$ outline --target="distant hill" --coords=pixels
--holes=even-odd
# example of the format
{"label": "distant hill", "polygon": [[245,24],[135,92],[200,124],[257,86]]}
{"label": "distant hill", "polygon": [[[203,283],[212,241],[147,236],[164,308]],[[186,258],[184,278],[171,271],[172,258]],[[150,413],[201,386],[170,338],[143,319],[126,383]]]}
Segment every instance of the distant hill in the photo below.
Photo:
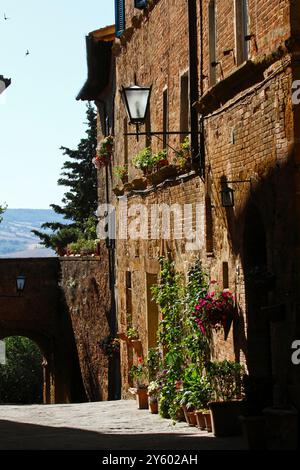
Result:
{"label": "distant hill", "polygon": [[7,209],[3,216],[3,220],[0,224],[0,258],[7,258],[18,257],[22,258],[29,257],[49,257],[56,256],[55,252],[51,249],[47,249],[40,245],[40,239],[32,234],[31,230],[35,229],[40,230],[41,226],[44,222],[65,222],[62,216],[49,209]]}

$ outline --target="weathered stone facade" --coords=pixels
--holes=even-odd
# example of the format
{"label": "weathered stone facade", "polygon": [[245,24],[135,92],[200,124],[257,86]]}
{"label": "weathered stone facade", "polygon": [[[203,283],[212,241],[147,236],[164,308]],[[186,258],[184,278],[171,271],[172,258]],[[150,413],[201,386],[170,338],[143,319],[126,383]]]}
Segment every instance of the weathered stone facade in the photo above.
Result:
{"label": "weathered stone facade", "polygon": [[[298,127],[299,111],[292,103],[292,83],[297,77],[297,41],[299,6],[294,1],[247,1],[247,18],[240,16],[239,2],[180,1],[174,2],[164,0],[149,2],[149,8],[142,11],[134,10],[132,1],[125,0],[125,30],[114,49],[116,56],[116,90],[135,81],[140,85],[153,85],[146,131],[162,131],[164,125],[163,94],[168,91],[167,130],[181,131],[182,97],[182,76],[188,73],[190,98],[196,84],[199,98],[189,108],[191,126],[193,110],[198,110],[200,165],[187,174],[155,187],[125,187],[125,194],[117,192],[116,204],[118,212],[127,195],[128,209],[139,202],[149,209],[152,203],[199,204],[202,223],[198,225],[199,244],[198,251],[187,251],[185,241],[171,240],[117,240],[117,276],[119,329],[126,332],[128,312],[132,317],[132,324],[137,328],[146,356],[149,344],[149,315],[158,315],[150,304],[149,282],[154,282],[158,272],[157,257],[170,251],[179,271],[185,273],[193,258],[199,257],[213,279],[236,293],[241,313],[240,322],[232,331],[226,342],[220,337],[215,337],[213,351],[214,358],[235,358],[246,362],[251,373],[258,378],[274,380],[274,403],[292,402],[299,405],[296,392],[299,373],[290,361],[291,343],[298,333],[297,316],[299,271],[297,261],[299,231],[295,219],[297,211],[297,141],[294,137]],[[138,143],[133,136],[122,135],[131,130],[120,95],[116,92],[115,107],[115,149],[114,164],[129,166],[129,182],[143,175],[132,164],[132,157],[145,146],[151,146],[154,151],[163,148],[157,137],[141,136]],[[137,355],[125,343],[122,352],[122,390],[125,395],[129,384],[127,371]],[[222,207],[220,191],[229,188],[234,190],[234,207]],[[250,278],[254,270],[267,275],[272,285],[268,287],[266,279],[256,279],[256,285]],[[176,149],[180,143],[180,135],[171,135],[167,143]],[[214,18],[215,46],[212,50],[212,19]],[[191,43],[196,47],[197,61],[193,60]],[[168,159],[172,160],[172,151],[168,150]],[[196,17],[190,16],[193,11],[198,12]]]}
{"label": "weathered stone facade", "polygon": [[[36,342],[44,357],[43,365],[44,369],[44,403],[65,403],[82,401],[86,399],[81,378],[76,347],[72,327],[68,313],[65,308],[62,291],[59,287],[60,267],[58,258],[45,258],[41,259],[1,259],[0,264],[0,339],[10,336],[24,336]],[[25,286],[24,291],[21,295],[17,295],[15,287],[16,279],[19,275],[25,276]]]}
{"label": "weathered stone facade", "polygon": [[99,257],[91,258],[86,257],[81,259],[67,258],[61,258],[61,284],[64,292],[66,305],[71,319],[79,360],[82,378],[88,401],[98,401],[118,398],[119,385],[118,370],[118,355],[109,357],[106,352],[101,346],[102,341],[110,336],[114,328],[111,315],[111,298],[108,260],[105,247],[103,247]]}

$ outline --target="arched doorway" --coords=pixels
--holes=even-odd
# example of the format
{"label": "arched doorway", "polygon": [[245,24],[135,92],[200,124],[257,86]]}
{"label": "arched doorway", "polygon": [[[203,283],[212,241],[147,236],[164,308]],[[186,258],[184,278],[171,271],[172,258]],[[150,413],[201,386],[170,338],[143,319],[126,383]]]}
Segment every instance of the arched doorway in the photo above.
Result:
{"label": "arched doorway", "polygon": [[269,272],[268,266],[267,245],[265,229],[262,218],[258,209],[253,203],[250,203],[246,214],[244,231],[243,260],[245,279],[246,311],[247,317],[247,364],[250,378],[255,391],[253,399],[261,402],[262,406],[269,404],[272,399],[272,370],[271,337],[270,322],[266,310],[262,309],[268,305],[268,300],[272,279]]}
{"label": "arched doorway", "polygon": [[9,336],[4,339],[5,349],[5,364],[1,364],[0,369],[0,403],[27,404],[36,404],[43,403],[43,385],[44,381],[43,372],[43,355],[39,347],[35,342],[28,338],[23,336]]}

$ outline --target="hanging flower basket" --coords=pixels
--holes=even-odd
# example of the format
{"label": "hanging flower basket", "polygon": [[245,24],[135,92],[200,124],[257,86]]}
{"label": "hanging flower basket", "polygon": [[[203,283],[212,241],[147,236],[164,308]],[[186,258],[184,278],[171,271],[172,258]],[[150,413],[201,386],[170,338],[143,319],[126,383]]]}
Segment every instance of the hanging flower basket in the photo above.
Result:
{"label": "hanging flower basket", "polygon": [[107,136],[98,144],[96,156],[92,159],[92,163],[94,164],[95,168],[100,169],[103,167],[107,166],[111,162],[113,149],[113,137],[111,136]]}
{"label": "hanging flower basket", "polygon": [[234,295],[229,290],[224,290],[220,292],[215,291],[206,293],[203,297],[201,296],[196,304],[194,314],[195,320],[202,334],[206,335],[211,330],[220,331],[223,327],[226,331],[228,328],[228,324],[230,324],[236,315],[237,311]]}

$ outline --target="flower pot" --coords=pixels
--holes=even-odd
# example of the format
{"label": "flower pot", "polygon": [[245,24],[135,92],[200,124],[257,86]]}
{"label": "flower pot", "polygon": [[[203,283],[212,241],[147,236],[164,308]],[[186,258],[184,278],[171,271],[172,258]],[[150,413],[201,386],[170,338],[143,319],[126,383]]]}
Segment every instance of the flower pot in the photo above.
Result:
{"label": "flower pot", "polygon": [[212,426],[214,435],[218,437],[222,437],[238,435],[242,433],[241,423],[239,419],[239,416],[244,414],[245,406],[245,402],[241,400],[230,400],[232,401],[214,402],[210,402],[209,407],[211,411],[212,419]]}
{"label": "flower pot", "polygon": [[138,407],[138,409],[148,409],[148,399],[147,388],[138,388],[136,392],[136,396]]}
{"label": "flower pot", "polygon": [[182,408],[184,412],[185,418],[188,425],[194,427],[198,424],[197,423],[196,417],[194,411],[189,411],[186,406],[183,406]]}
{"label": "flower pot", "polygon": [[201,430],[206,430],[206,426],[205,417],[202,411],[195,411],[195,414],[197,423],[197,427]]}
{"label": "flower pot", "polygon": [[241,423],[243,435],[244,439],[249,450],[262,450],[266,449],[266,421],[264,416],[240,416],[239,419]]}
{"label": "flower pot", "polygon": [[212,432],[212,425],[211,412],[209,411],[205,412],[203,412],[203,416],[205,421],[205,428],[207,432]]}
{"label": "flower pot", "polygon": [[149,401],[148,399],[149,407],[151,414],[158,414],[158,402],[157,398],[156,398],[149,396]]}

